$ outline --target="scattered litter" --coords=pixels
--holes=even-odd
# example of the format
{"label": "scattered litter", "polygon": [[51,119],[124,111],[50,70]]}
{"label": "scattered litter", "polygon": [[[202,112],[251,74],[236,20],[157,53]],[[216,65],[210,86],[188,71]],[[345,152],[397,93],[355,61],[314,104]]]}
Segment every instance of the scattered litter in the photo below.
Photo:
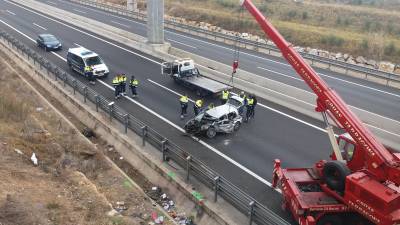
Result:
{"label": "scattered litter", "polygon": [[163,224],[164,220],[164,216],[159,216],[158,218],[154,220],[155,224]]}
{"label": "scattered litter", "polygon": [[165,193],[161,195],[161,197],[164,201],[167,197],[167,196]]}
{"label": "scattered litter", "polygon": [[88,138],[95,137],[95,134],[92,129],[91,129],[87,127],[86,127],[82,130],[82,134],[86,137]]}
{"label": "scattered litter", "polygon": [[109,150],[110,152],[114,150],[114,149],[115,148],[112,147],[108,148],[108,152]]}
{"label": "scattered litter", "polygon": [[111,210],[108,212],[107,211],[107,216],[108,216],[112,217],[117,215],[120,213],[114,209],[113,209]]}
{"label": "scattered litter", "polygon": [[31,157],[31,160],[36,167],[38,164],[38,160],[34,152]]}
{"label": "scattered litter", "polygon": [[116,205],[115,210],[119,212],[120,213],[123,211],[128,209],[128,207],[124,204],[126,203],[122,201],[120,202],[116,202],[117,207]]}
{"label": "scattered litter", "polygon": [[38,112],[42,111],[44,109],[41,107],[37,107],[36,110]]}
{"label": "scattered litter", "polygon": [[21,150],[17,149],[14,149],[15,152],[21,155],[25,155],[24,154]]}
{"label": "scattered litter", "polygon": [[118,159],[123,160],[124,158],[122,156]]}
{"label": "scattered litter", "polygon": [[173,180],[175,180],[176,176],[177,175],[173,172],[171,171],[166,174]]}

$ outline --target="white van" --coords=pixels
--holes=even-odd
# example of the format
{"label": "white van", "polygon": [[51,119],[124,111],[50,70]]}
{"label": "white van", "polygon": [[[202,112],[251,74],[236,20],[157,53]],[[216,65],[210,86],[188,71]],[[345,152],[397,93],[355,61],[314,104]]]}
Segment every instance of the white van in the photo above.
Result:
{"label": "white van", "polygon": [[86,76],[84,68],[88,66],[92,67],[93,71],[93,75],[96,77],[104,77],[108,75],[109,74],[109,70],[99,55],[93,52],[82,47],[78,47],[76,48],[71,48],[68,50],[67,59],[68,66],[73,70],[85,76]]}

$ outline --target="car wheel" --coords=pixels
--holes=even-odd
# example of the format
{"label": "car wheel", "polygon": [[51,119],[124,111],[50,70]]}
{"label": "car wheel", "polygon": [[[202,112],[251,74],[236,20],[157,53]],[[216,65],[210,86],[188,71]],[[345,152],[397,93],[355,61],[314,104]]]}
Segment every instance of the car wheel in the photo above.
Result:
{"label": "car wheel", "polygon": [[240,129],[241,123],[240,122],[236,122],[234,125],[234,131],[238,131]]}
{"label": "car wheel", "polygon": [[210,138],[214,138],[215,137],[217,132],[216,131],[214,127],[209,127],[206,133],[207,137]]}

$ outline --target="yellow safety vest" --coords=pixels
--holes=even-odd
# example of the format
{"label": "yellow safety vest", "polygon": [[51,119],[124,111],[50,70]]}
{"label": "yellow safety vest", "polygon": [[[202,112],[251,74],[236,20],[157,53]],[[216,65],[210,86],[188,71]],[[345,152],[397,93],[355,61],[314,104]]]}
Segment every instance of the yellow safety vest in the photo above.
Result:
{"label": "yellow safety vest", "polygon": [[91,72],[92,71],[92,67],[88,66],[85,66],[84,71],[87,72]]}
{"label": "yellow safety vest", "polygon": [[112,80],[112,84],[115,86],[119,84],[119,80],[118,77],[116,77]]}
{"label": "yellow safety vest", "polygon": [[196,102],[196,106],[200,108],[201,106],[202,108],[203,101],[201,100],[197,100]]}
{"label": "yellow safety vest", "polygon": [[126,82],[127,78],[126,76],[122,76],[122,81],[125,82]]}
{"label": "yellow safety vest", "polygon": [[134,79],[130,81],[130,84],[133,86],[138,86],[139,83],[138,80]]}
{"label": "yellow safety vest", "polygon": [[183,103],[188,103],[188,98],[189,97],[183,96],[180,98],[180,102]]}
{"label": "yellow safety vest", "polygon": [[215,107],[214,104],[210,103],[208,106],[208,109],[213,109]]}
{"label": "yellow safety vest", "polygon": [[120,84],[123,83],[124,80],[123,77],[118,77],[118,81]]}
{"label": "yellow safety vest", "polygon": [[248,99],[247,100],[248,105],[252,106],[254,103],[254,99],[252,98]]}
{"label": "yellow safety vest", "polygon": [[222,99],[227,100],[229,97],[229,91],[223,91],[222,94]]}

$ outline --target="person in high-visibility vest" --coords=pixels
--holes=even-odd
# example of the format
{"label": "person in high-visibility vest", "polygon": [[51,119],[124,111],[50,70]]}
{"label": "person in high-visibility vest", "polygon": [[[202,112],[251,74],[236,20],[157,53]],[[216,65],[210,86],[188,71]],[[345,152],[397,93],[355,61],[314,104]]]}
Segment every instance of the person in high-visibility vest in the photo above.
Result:
{"label": "person in high-visibility vest", "polygon": [[225,89],[225,90],[222,91],[221,96],[221,104],[224,104],[228,101],[230,93],[229,91]]}
{"label": "person in high-visibility vest", "polygon": [[85,66],[84,69],[85,76],[88,78],[89,82],[89,83],[94,84],[95,84],[95,80],[93,72],[93,68],[90,66]]}
{"label": "person in high-visibility vest", "polygon": [[203,105],[203,101],[204,100],[200,99],[195,102],[193,107],[195,116],[197,116],[201,110]]}
{"label": "person in high-visibility vest", "polygon": [[120,96],[120,86],[119,75],[117,75],[113,78],[112,83],[113,87],[114,85],[115,93],[115,99],[118,99]]}
{"label": "person in high-visibility vest", "polygon": [[248,99],[247,97],[246,113],[246,118],[245,122],[247,122],[250,118],[252,115],[252,113],[254,105],[254,97],[251,95],[249,95]]}
{"label": "person in high-visibility vest", "polygon": [[187,113],[187,110],[189,99],[187,94],[184,94],[184,95],[180,97],[181,113],[181,118],[182,120]]}
{"label": "person in high-visibility vest", "polygon": [[136,78],[135,80],[135,76],[132,75],[129,82],[129,86],[131,90],[132,94],[132,97],[136,97],[137,95],[137,88],[139,84],[139,82]]}
{"label": "person in high-visibility vest", "polygon": [[207,108],[208,108],[208,110],[215,108],[215,107],[214,103],[210,103]]}
{"label": "person in high-visibility vest", "polygon": [[239,114],[243,116],[244,111],[244,107],[246,107],[247,103],[247,97],[244,91],[241,91],[239,95],[239,97],[243,99],[243,104],[238,110]]}
{"label": "person in high-visibility vest", "polygon": [[123,97],[125,95],[126,87],[126,81],[127,79],[125,74],[120,74],[119,79],[120,93]]}

